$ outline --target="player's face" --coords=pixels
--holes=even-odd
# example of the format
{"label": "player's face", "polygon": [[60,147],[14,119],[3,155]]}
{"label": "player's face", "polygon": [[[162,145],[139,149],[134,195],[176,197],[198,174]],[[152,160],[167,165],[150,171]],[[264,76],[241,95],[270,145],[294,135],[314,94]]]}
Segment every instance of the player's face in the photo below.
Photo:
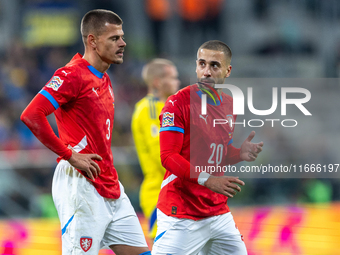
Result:
{"label": "player's face", "polygon": [[178,78],[178,74],[177,70],[175,66],[166,66],[165,69],[165,74],[162,78],[160,82],[160,91],[163,95],[166,98],[173,94],[178,90],[180,83],[180,82]]}
{"label": "player's face", "polygon": [[232,68],[224,53],[225,52],[206,49],[200,49],[197,54],[196,69],[197,77],[199,82],[208,83],[209,85],[214,87],[214,84],[223,84],[225,79],[225,78],[229,77]]}
{"label": "player's face", "polygon": [[122,29],[122,25],[117,25],[106,23],[105,25],[106,29],[101,35],[97,36],[96,45],[96,49],[97,53],[101,59],[105,62],[109,64],[121,64],[123,61],[123,57],[124,47],[127,45],[123,39],[124,33]]}

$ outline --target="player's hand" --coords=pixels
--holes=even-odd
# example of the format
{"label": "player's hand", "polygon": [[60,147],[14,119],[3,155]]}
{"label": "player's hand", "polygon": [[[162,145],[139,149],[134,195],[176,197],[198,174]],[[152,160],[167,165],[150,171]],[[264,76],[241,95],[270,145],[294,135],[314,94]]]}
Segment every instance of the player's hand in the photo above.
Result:
{"label": "player's hand", "polygon": [[257,143],[253,143],[250,141],[254,138],[255,134],[255,131],[252,131],[246,140],[242,143],[240,153],[240,158],[245,161],[255,161],[258,155],[262,150],[263,144],[263,142]]}
{"label": "player's hand", "polygon": [[77,169],[84,171],[90,179],[94,181],[95,179],[96,178],[100,175],[101,171],[98,165],[93,159],[101,161],[102,157],[96,154],[82,154],[78,153],[73,150],[72,151],[72,155],[70,159],[68,161],[71,165]]}
{"label": "player's hand", "polygon": [[232,197],[237,194],[236,193],[241,191],[241,188],[236,184],[243,186],[246,184],[237,177],[219,176],[212,176],[212,175],[205,181],[204,186],[217,193],[224,195],[228,197]]}

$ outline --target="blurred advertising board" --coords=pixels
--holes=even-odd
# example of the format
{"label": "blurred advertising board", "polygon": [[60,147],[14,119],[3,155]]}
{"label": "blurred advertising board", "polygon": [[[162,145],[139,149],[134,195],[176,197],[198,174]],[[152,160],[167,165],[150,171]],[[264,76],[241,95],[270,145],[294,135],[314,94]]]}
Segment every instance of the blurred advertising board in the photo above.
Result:
{"label": "blurred advertising board", "polygon": [[[285,206],[265,207],[237,207],[232,209],[232,213],[247,246],[249,255],[270,255],[268,254],[303,255],[311,254],[320,255],[332,255],[339,254],[340,232],[340,203],[331,203],[333,204],[315,205]],[[16,220],[0,220],[0,255],[31,255],[35,254],[54,255],[61,254],[61,234],[60,225],[58,219],[21,219]],[[145,219],[142,215],[138,215],[145,233],[147,232],[148,225]],[[113,254],[113,252],[106,250],[101,250],[100,254]],[[148,239],[150,247],[152,243]]]}
{"label": "blurred advertising board", "polygon": [[75,44],[79,37],[79,24],[80,22],[78,13],[76,9],[70,5],[35,5],[25,9],[23,17],[23,41],[27,47],[57,46],[70,46]]}

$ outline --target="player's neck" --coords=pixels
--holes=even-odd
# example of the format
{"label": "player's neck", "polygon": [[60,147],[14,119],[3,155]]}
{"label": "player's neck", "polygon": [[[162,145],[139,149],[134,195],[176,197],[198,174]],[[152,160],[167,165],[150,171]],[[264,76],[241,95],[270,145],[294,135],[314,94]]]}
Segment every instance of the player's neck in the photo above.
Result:
{"label": "player's neck", "polygon": [[148,92],[148,94],[150,94],[159,99],[159,101],[160,101],[165,103],[168,97],[164,95],[163,96],[161,92],[160,94],[160,91],[149,89]]}
{"label": "player's neck", "polygon": [[97,70],[102,73],[105,73],[108,69],[110,66],[111,65],[105,62],[96,54],[91,54],[85,51],[83,58],[84,59],[92,66]]}
{"label": "player's neck", "polygon": [[158,96],[158,97],[160,101],[165,103],[168,97],[164,96]]}
{"label": "player's neck", "polygon": [[215,90],[217,91],[217,92],[220,97],[222,94],[222,89],[220,88]]}

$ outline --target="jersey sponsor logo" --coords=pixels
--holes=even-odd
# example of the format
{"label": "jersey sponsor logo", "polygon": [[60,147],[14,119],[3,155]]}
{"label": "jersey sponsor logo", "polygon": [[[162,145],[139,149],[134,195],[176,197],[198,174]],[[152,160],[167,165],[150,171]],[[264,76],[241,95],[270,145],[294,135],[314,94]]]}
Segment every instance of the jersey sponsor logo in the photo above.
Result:
{"label": "jersey sponsor logo", "polygon": [[66,74],[65,75],[66,77],[68,73],[69,74],[72,72],[67,72],[64,70],[62,70],[62,73]]}
{"label": "jersey sponsor logo", "polygon": [[207,114],[204,118],[204,116],[200,114],[199,117],[199,118],[203,119],[206,123],[207,125],[207,119],[208,115]]}
{"label": "jersey sponsor logo", "polygon": [[61,80],[59,76],[53,76],[51,80],[46,86],[47,87],[51,88],[56,91],[57,91],[62,84],[63,84],[63,80]]}
{"label": "jersey sponsor logo", "polygon": [[96,88],[96,90],[93,86],[92,91],[98,96],[99,96],[97,90],[100,88]]}
{"label": "jersey sponsor logo", "polygon": [[92,238],[90,237],[82,236],[80,239],[80,245],[84,252],[86,252],[91,248],[92,244]]}
{"label": "jersey sponsor logo", "polygon": [[174,126],[174,113],[165,112],[163,115],[162,122],[162,127],[173,126]]}
{"label": "jersey sponsor logo", "polygon": [[171,101],[173,100],[169,100],[169,102],[170,104],[171,102],[174,107],[174,103],[178,100]]}

